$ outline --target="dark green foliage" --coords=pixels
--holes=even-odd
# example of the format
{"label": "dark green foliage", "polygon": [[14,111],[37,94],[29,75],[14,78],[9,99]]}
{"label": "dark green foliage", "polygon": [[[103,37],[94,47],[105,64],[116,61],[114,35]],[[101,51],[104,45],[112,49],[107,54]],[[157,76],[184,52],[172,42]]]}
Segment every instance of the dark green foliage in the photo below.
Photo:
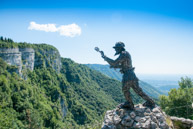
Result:
{"label": "dark green foliage", "polygon": [[[60,55],[57,49],[54,47],[50,45],[44,44],[30,44],[31,46],[35,51],[35,56],[37,64],[36,62],[35,67],[37,68],[50,67],[54,66],[52,65],[55,64],[54,59],[56,59],[57,56],[60,57]],[[27,42],[26,44],[21,43],[20,42],[19,47],[24,47],[28,46]],[[57,68],[57,70],[59,66],[56,66]],[[56,71],[58,72],[60,71]]]}
{"label": "dark green foliage", "polygon": [[179,81],[179,85],[181,89],[184,89],[193,88],[193,83],[192,79],[187,77],[185,78],[184,79],[182,76],[181,81]]}
{"label": "dark green foliage", "polygon": [[[50,100],[50,98],[51,92],[50,94],[45,92],[49,87],[52,91],[54,88],[46,86],[40,87],[41,83],[36,83],[35,80],[41,79],[41,75],[37,74],[36,75],[36,71],[29,73],[29,79],[25,81],[25,80],[21,79],[17,74],[13,73],[11,74],[6,71],[5,67],[9,67],[1,60],[0,64],[4,63],[4,67],[0,69],[1,73],[2,73],[0,77],[0,104],[1,102],[0,111],[0,128],[8,128],[6,127],[15,128],[32,128],[51,127],[53,128],[59,125],[60,125],[60,127],[64,126],[64,123],[62,123],[62,119],[60,114],[58,118],[59,111],[54,112],[54,108],[51,106],[54,105],[59,108],[60,106],[58,102],[54,99],[55,100]],[[42,71],[43,76],[48,73]],[[59,122],[55,121],[51,121],[56,118]],[[34,74],[35,78],[32,77]]]}
{"label": "dark green foliage", "polygon": [[1,35],[0,40],[0,48],[15,48],[19,46],[15,43],[14,43],[12,39],[8,38],[9,39],[5,38],[4,39]]}
{"label": "dark green foliage", "polygon": [[3,41],[4,39],[2,35],[0,38],[0,41]]}
{"label": "dark green foliage", "polygon": [[[100,73],[90,69],[87,67],[83,65],[78,64],[69,59],[66,59],[62,58],[62,68],[61,73],[65,75],[68,81],[72,87],[75,93],[70,96],[74,96],[78,101],[79,99],[79,104],[83,105],[84,106],[72,107],[81,114],[85,115],[86,112],[94,115],[90,117],[92,118],[93,117],[100,118],[101,115],[107,110],[113,108],[119,103],[124,101],[124,98],[121,92],[120,88],[121,84],[117,81],[109,78],[105,76]],[[76,113],[72,113],[74,117],[74,118],[78,117]],[[70,106],[69,110],[71,110],[71,106],[75,106],[70,104],[72,103],[70,101],[69,106]],[[85,109],[85,111],[81,112],[78,111],[81,110],[79,109]],[[89,117],[88,117],[86,121],[90,122]],[[118,97],[116,99],[115,95],[116,96]],[[74,109],[73,111],[70,112],[74,112]],[[75,108],[81,108],[77,109]]]}
{"label": "dark green foliage", "polygon": [[13,43],[13,40],[9,38],[3,38],[3,36],[0,36],[0,41],[9,42],[9,43]]}
{"label": "dark green foliage", "polygon": [[168,96],[160,96],[160,105],[163,110],[168,114],[172,116],[182,117],[187,118],[193,119],[193,110],[192,106],[193,98],[193,82],[190,78],[186,77],[187,78],[181,78],[181,81],[179,82],[180,88],[176,89],[172,89],[168,94]]}

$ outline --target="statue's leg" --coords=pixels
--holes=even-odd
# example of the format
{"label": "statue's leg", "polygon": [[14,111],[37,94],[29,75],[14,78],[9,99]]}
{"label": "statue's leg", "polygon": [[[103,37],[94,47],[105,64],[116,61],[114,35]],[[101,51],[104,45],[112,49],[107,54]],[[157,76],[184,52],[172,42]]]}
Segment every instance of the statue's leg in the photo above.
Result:
{"label": "statue's leg", "polygon": [[147,95],[143,92],[142,88],[139,87],[139,85],[138,80],[134,81],[133,80],[133,84],[132,87],[135,92],[145,100],[148,102],[144,103],[148,106],[155,106],[155,104],[153,100]]}
{"label": "statue's leg", "polygon": [[125,102],[124,106],[127,108],[133,109],[134,107],[134,105],[131,97],[130,90],[131,84],[132,86],[131,82],[125,82],[124,84],[123,82],[122,91],[123,93],[127,102]]}

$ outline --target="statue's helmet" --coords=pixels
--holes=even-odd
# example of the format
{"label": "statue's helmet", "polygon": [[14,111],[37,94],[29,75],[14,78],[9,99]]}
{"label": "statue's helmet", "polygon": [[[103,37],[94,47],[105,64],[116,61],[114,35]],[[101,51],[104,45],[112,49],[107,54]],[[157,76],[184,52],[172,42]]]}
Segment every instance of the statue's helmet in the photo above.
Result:
{"label": "statue's helmet", "polygon": [[122,42],[117,42],[113,48],[124,48],[125,46],[126,45]]}

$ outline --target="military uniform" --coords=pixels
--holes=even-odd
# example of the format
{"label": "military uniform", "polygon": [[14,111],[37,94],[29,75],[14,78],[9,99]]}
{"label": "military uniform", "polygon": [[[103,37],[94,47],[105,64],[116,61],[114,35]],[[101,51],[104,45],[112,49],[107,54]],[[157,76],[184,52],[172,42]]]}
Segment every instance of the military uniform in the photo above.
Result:
{"label": "military uniform", "polygon": [[129,53],[130,52],[125,51],[125,49],[119,53],[119,57],[115,60],[113,60],[104,55],[103,57],[105,61],[107,61],[110,65],[111,68],[120,68],[120,72],[123,74],[122,83],[122,90],[126,100],[128,101],[125,104],[126,107],[130,108],[134,108],[134,106],[130,93],[130,88],[131,88],[140,96],[147,101],[144,105],[149,106],[153,106],[155,105],[154,101],[145,94],[139,86],[138,79],[135,74],[134,71],[134,67],[132,66],[132,62],[131,57]]}

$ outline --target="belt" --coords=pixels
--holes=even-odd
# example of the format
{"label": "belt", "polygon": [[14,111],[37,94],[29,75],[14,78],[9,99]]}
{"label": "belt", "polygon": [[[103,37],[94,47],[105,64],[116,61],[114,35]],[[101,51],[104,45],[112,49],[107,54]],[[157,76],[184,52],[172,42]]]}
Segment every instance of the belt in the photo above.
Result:
{"label": "belt", "polygon": [[125,73],[131,71],[132,71],[136,68],[134,67],[131,68],[123,69],[120,70],[121,73]]}

